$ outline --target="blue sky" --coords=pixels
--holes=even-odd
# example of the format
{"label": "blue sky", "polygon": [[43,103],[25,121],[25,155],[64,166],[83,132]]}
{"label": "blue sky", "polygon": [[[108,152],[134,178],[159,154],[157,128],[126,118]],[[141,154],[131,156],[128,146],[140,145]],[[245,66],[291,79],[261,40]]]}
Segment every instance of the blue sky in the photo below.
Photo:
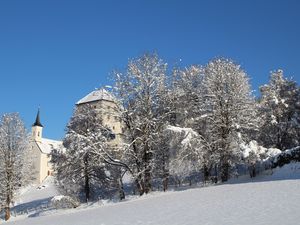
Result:
{"label": "blue sky", "polygon": [[292,77],[300,84],[300,0],[253,0],[249,1],[231,0],[183,1],[169,0],[128,1],[56,0],[30,1],[0,0],[0,91],[1,101],[0,114],[7,112],[19,112],[29,129],[34,120],[39,105],[41,109],[41,120],[44,126],[44,137],[59,139],[63,137],[65,127],[72,113],[75,103],[95,88],[102,85],[111,84],[110,73],[115,69],[124,70],[129,59],[137,57],[147,51],[155,51],[172,66],[176,64],[182,66],[193,64],[205,64],[212,58],[219,56],[229,57],[240,63],[249,75],[254,89],[268,81],[269,71],[281,68],[288,77]]}

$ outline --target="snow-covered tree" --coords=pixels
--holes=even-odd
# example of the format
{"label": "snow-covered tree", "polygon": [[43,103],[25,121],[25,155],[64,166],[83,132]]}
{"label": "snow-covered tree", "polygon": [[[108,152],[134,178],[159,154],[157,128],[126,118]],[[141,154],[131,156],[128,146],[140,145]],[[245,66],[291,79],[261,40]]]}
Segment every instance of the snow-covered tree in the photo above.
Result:
{"label": "snow-covered tree", "polygon": [[28,168],[31,168],[32,162],[29,161],[27,156],[29,153],[28,136],[23,122],[17,113],[12,113],[8,114],[4,114],[1,119],[0,124],[0,198],[2,206],[5,207],[5,220],[8,220],[10,217],[10,206],[13,201],[15,192],[18,188],[27,183],[29,176],[23,176],[27,173],[29,173]]}
{"label": "snow-covered tree", "polygon": [[171,111],[174,118],[170,121],[172,125],[184,127],[192,127],[196,129],[199,125],[199,118],[201,121],[202,111],[202,107],[201,100],[203,96],[203,85],[204,69],[200,66],[193,65],[184,69],[174,69],[171,84],[171,95],[172,93],[171,102],[172,109]]}
{"label": "snow-covered tree", "polygon": [[53,160],[57,177],[61,187],[69,194],[76,194],[78,197],[83,190],[85,202],[91,198],[91,192],[99,191],[108,185],[114,180],[114,175],[110,167],[106,163],[103,157],[109,155],[109,146],[106,142],[111,139],[112,132],[107,127],[103,126],[101,118],[97,112],[92,106],[85,104],[76,109],[67,126],[67,132],[63,142],[64,149],[53,151]]}
{"label": "snow-covered tree", "polygon": [[267,147],[275,147],[282,150],[300,145],[299,137],[300,123],[300,90],[295,81],[285,78],[282,70],[278,70],[271,73],[269,84],[260,87],[261,94],[260,103],[260,111],[262,119],[262,125],[260,133],[260,141]]}
{"label": "snow-covered tree", "polygon": [[269,160],[277,155],[278,155],[282,152],[278,149],[274,148],[266,148],[258,144],[257,141],[252,140],[247,144],[242,142],[240,143],[240,147],[242,151],[242,160],[248,167],[250,177],[255,177],[258,169],[263,166],[263,168],[261,169],[270,168],[271,164]]}
{"label": "snow-covered tree", "polygon": [[169,137],[170,153],[170,172],[172,176],[177,177],[180,181],[194,173],[198,173],[201,171],[205,172],[204,168],[208,165],[209,161],[210,146],[208,142],[200,135],[191,128],[184,128],[172,126],[168,125],[165,130],[164,133],[165,136]]}
{"label": "snow-covered tree", "polygon": [[247,139],[247,137],[256,127],[256,110],[254,98],[253,98],[247,74],[241,68],[241,67],[229,59],[218,58],[209,62],[205,68],[204,86],[205,90],[205,94],[204,98],[205,102],[206,118],[207,126],[205,136],[213,148],[213,154],[220,171],[220,176],[222,181],[226,181],[229,177],[230,169],[238,160],[240,157],[240,150],[238,146],[238,141],[241,139]]}
{"label": "snow-covered tree", "polygon": [[122,115],[122,119],[124,124],[125,138],[128,145],[124,150],[127,160],[133,174],[138,190],[141,195],[150,191],[154,168],[156,167],[155,162],[156,156],[165,148],[160,148],[161,139],[159,138],[162,132],[168,109],[169,108],[161,106],[167,103],[163,100],[166,95],[166,71],[167,65],[155,54],[145,54],[139,58],[128,61],[128,70],[124,73],[115,72],[116,93],[124,110]]}

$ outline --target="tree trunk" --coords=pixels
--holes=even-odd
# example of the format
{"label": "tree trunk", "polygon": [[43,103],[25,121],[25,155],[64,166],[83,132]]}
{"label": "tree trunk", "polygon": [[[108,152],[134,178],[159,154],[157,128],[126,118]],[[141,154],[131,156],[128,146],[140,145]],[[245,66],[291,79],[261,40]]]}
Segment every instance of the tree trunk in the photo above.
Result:
{"label": "tree trunk", "polygon": [[166,154],[164,154],[163,159],[163,189],[164,193],[168,188],[169,176],[169,170],[167,166],[167,158]]}
{"label": "tree trunk", "polygon": [[151,184],[151,175],[150,168],[147,168],[145,171],[144,175],[145,179],[144,184],[144,190],[146,194],[150,192],[151,190],[152,185]]}
{"label": "tree trunk", "polygon": [[125,194],[123,184],[121,176],[119,179],[119,194],[120,200],[126,199],[125,198]]}
{"label": "tree trunk", "polygon": [[256,175],[256,167],[254,163],[251,163],[249,167],[249,170],[250,178],[254,178]]}
{"label": "tree trunk", "polygon": [[11,197],[12,189],[11,191],[8,184],[7,189],[6,201],[5,214],[5,221],[9,220],[11,215],[10,210]]}
{"label": "tree trunk", "polygon": [[221,180],[222,182],[226,182],[228,180],[229,176],[229,168],[230,166],[228,162],[224,160],[224,162],[222,162],[221,167]]}
{"label": "tree trunk", "polygon": [[145,165],[144,178],[144,191],[146,194],[150,192],[151,190],[151,170],[150,165],[151,157],[151,153],[149,152],[149,148],[147,144],[146,145],[144,151],[144,161]]}
{"label": "tree trunk", "polygon": [[207,166],[205,164],[203,168],[204,183],[205,185],[208,180],[209,176],[209,170]]}
{"label": "tree trunk", "polygon": [[168,188],[168,185],[169,179],[168,175],[165,175],[165,176],[163,180],[163,189],[164,193]]}
{"label": "tree trunk", "polygon": [[88,159],[87,154],[84,158],[84,170],[85,186],[85,194],[86,202],[88,203],[90,196],[90,190],[89,181],[88,166]]}
{"label": "tree trunk", "polygon": [[8,221],[9,220],[11,215],[10,212],[10,207],[6,207],[5,210],[5,221]]}
{"label": "tree trunk", "polygon": [[144,193],[144,189],[142,184],[141,183],[141,176],[139,175],[137,179],[135,179],[136,186],[139,192],[139,193],[141,197]]}

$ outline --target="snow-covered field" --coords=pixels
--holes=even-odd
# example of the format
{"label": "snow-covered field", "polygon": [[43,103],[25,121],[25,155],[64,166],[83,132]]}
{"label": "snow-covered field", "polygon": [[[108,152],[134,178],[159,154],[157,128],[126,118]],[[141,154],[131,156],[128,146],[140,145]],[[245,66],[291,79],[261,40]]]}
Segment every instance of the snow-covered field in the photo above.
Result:
{"label": "snow-covered field", "polygon": [[202,188],[197,188],[181,191],[172,191],[165,193],[156,193],[122,202],[89,207],[81,207],[77,209],[67,210],[59,210],[41,214],[35,217],[29,218],[13,218],[8,224],[31,225],[48,225],[52,224],[69,225],[73,224],[80,225],[136,225],[140,224],[147,225],[174,225],[193,224],[197,225],[212,224],[223,225],[230,224],[239,225],[241,224],[246,225],[251,224],[260,225],[292,224],[290,225],[300,224],[300,163],[296,164],[289,164],[280,169],[275,169],[273,175],[265,175],[251,180],[244,178],[235,179],[226,184]]}

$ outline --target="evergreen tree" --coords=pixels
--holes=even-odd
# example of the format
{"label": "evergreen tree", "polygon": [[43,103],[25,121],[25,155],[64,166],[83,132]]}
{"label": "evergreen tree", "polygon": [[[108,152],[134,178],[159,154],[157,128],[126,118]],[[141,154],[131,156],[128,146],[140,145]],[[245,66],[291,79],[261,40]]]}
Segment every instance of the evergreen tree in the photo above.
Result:
{"label": "evergreen tree", "polygon": [[260,87],[261,95],[259,103],[262,120],[262,124],[260,134],[260,139],[264,146],[269,147],[275,147],[283,150],[289,148],[294,147],[299,145],[300,115],[300,91],[295,81],[285,78],[282,70],[278,70],[271,73],[269,84]]}

